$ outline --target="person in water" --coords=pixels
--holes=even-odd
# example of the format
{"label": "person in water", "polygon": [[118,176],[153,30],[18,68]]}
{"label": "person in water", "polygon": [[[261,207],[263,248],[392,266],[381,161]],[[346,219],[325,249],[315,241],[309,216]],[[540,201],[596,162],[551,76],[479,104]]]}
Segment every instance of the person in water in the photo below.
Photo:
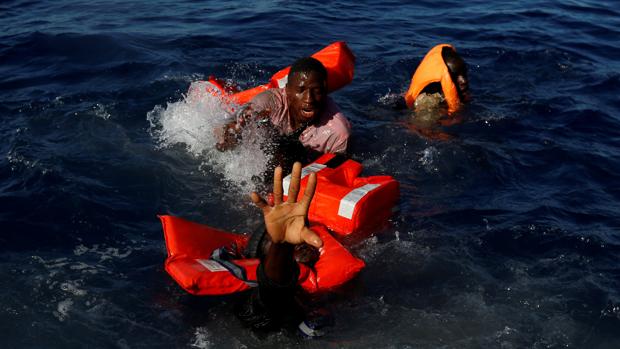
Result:
{"label": "person in water", "polygon": [[468,98],[468,92],[469,88],[466,65],[464,61],[453,46],[446,44],[441,44],[432,48],[426,55],[416,70],[411,80],[410,86],[404,97],[407,107],[416,111],[421,108],[426,108],[437,107],[444,102],[447,106],[448,114],[455,113]]}
{"label": "person in water", "polygon": [[449,126],[461,121],[460,116],[456,113],[469,98],[469,85],[466,64],[454,47],[448,44],[441,44],[432,48],[425,56],[413,74],[409,88],[402,99],[397,102],[396,108],[408,108],[414,111],[413,117],[409,121],[408,126],[411,130],[428,138],[435,139],[448,139],[452,137],[440,130],[436,126]]}
{"label": "person in water", "polygon": [[[276,330],[283,326],[304,324],[305,312],[296,301],[300,269],[297,263],[300,259],[318,259],[318,249],[323,243],[319,236],[308,227],[308,212],[316,186],[316,174],[310,174],[302,199],[297,201],[301,178],[301,163],[296,162],[293,166],[287,201],[283,201],[282,168],[278,167],[274,170],[273,183],[273,200],[269,203],[255,192],[251,194],[252,202],[262,210],[265,226],[265,237],[269,241],[254,247],[260,260],[257,270],[258,287],[252,290],[248,297],[236,306],[236,314],[244,324],[255,330],[264,331]],[[308,257],[307,251],[317,251],[315,255]]]}
{"label": "person in water", "polygon": [[[243,127],[249,123],[255,123],[270,126],[276,147],[285,152],[288,156],[300,161],[308,161],[318,154],[327,153],[346,153],[348,141],[350,134],[350,124],[336,104],[327,94],[327,71],[321,62],[311,57],[306,57],[298,60],[292,65],[288,75],[288,80],[284,88],[274,88],[263,92],[254,97],[238,115],[237,120],[226,125],[221,131],[218,137],[217,149],[222,151],[233,148],[239,142]],[[300,153],[312,154],[305,158]]]}

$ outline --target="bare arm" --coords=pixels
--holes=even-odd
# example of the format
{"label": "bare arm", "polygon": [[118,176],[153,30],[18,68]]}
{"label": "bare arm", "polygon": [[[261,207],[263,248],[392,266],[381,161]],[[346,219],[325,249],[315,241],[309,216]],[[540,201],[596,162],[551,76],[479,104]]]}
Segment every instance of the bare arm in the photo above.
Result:
{"label": "bare arm", "polygon": [[258,111],[253,110],[252,104],[248,106],[240,111],[236,121],[229,122],[220,129],[216,131],[216,136],[218,140],[215,147],[220,151],[224,151],[232,149],[237,145],[241,138],[243,127],[249,122],[254,122],[258,120],[262,120],[268,118],[270,113],[270,109]]}
{"label": "bare arm", "polygon": [[302,199],[297,203],[297,197],[300,189],[301,173],[301,165],[298,161],[293,167],[287,202],[283,202],[282,171],[281,167],[275,168],[273,185],[274,201],[272,207],[254,191],[251,196],[253,202],[262,209],[266,228],[272,243],[263,261],[265,273],[268,278],[277,283],[287,283],[295,273],[296,267],[293,255],[295,245],[305,243],[318,248],[322,246],[322,242],[318,235],[307,227],[307,216],[309,208],[316,186],[316,175],[311,173]]}

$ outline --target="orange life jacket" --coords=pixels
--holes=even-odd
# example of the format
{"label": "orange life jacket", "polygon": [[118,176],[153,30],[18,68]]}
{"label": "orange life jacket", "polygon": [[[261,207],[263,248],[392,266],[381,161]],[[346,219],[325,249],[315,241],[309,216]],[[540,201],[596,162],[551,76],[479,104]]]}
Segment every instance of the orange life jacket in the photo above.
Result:
{"label": "orange life jacket", "polygon": [[432,83],[440,83],[444,97],[448,106],[448,112],[452,113],[458,110],[460,102],[456,86],[452,80],[447,66],[445,63],[441,53],[444,47],[449,47],[453,49],[455,48],[448,44],[441,44],[432,48],[426,55],[416,70],[412,78],[410,86],[405,95],[405,99],[408,107],[413,109],[415,100],[425,87]]}
{"label": "orange life jacket", "polygon": [[[317,173],[317,185],[313,199],[310,206],[308,217],[310,222],[323,224],[332,231],[343,236],[355,235],[363,238],[365,234],[387,222],[397,203],[399,196],[399,184],[392,176],[379,176],[359,177],[363,168],[361,164],[353,160],[349,159],[336,166],[330,164],[341,158],[333,154],[324,154],[314,162],[302,168],[302,178],[299,199],[303,195],[309,174]],[[283,181],[284,194],[288,193],[288,188],[290,181],[290,174]]]}
{"label": "orange life jacket", "polygon": [[[354,71],[355,57],[345,42],[334,42],[321,50],[313,54],[312,57],[318,60],[323,64],[327,71],[327,85],[328,93],[337,90],[350,83],[353,79]],[[193,94],[206,92],[212,94],[217,91],[224,96],[226,96],[228,101],[234,104],[241,105],[245,104],[258,94],[271,88],[283,88],[287,83],[290,66],[275,73],[271,78],[268,83],[246,90],[238,92],[233,92],[219,80],[213,77],[208,78],[210,83],[204,85],[205,91],[200,91],[190,90],[189,94]],[[216,90],[212,90],[215,86]]]}
{"label": "orange life jacket", "polygon": [[[168,256],[165,262],[165,270],[186,291],[195,295],[220,295],[243,291],[257,285],[256,271],[259,264],[259,259],[253,258],[230,259],[219,257],[219,253],[223,247],[230,247],[234,245],[237,251],[244,250],[249,238],[244,235],[226,232],[176,217],[164,215],[160,217],[163,227]],[[298,282],[306,292],[313,293],[328,290],[343,284],[356,276],[365,265],[363,261],[355,257],[328,233],[324,227],[312,225],[311,229],[319,235],[323,242],[319,258],[313,268],[299,263],[300,273]]]}

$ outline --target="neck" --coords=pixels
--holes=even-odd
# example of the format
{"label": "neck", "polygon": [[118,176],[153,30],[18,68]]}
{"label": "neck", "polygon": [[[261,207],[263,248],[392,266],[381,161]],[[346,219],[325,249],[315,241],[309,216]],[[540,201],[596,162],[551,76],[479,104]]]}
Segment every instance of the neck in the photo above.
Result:
{"label": "neck", "polygon": [[292,120],[291,126],[295,132],[301,128],[304,128],[311,124],[313,120],[307,121],[303,120],[299,120],[298,118],[293,117]]}

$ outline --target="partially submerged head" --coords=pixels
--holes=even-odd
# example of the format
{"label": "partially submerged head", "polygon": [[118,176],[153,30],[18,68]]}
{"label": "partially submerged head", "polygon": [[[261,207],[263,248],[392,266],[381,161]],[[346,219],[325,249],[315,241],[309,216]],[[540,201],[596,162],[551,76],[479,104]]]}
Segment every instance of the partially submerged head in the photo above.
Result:
{"label": "partially submerged head", "polygon": [[324,109],[327,95],[327,71],[321,62],[311,57],[306,57],[298,60],[292,65],[288,75],[288,80],[285,88],[286,90],[290,113],[295,120],[300,123],[310,122],[316,119]]}
{"label": "partially submerged head", "polygon": [[[320,251],[315,247],[306,243],[300,243],[302,244],[295,245],[293,255],[296,262],[305,264],[311,267],[314,266],[320,257]],[[252,245],[248,257],[253,258],[264,258],[268,253],[273,243],[269,234],[261,232],[258,236],[261,239],[257,241],[258,245]]]}
{"label": "partially submerged head", "polygon": [[442,56],[447,67],[450,73],[452,79],[457,89],[460,99],[462,100],[466,98],[468,91],[468,86],[467,69],[466,65],[464,61],[461,57],[455,50],[447,46],[442,48]]}

